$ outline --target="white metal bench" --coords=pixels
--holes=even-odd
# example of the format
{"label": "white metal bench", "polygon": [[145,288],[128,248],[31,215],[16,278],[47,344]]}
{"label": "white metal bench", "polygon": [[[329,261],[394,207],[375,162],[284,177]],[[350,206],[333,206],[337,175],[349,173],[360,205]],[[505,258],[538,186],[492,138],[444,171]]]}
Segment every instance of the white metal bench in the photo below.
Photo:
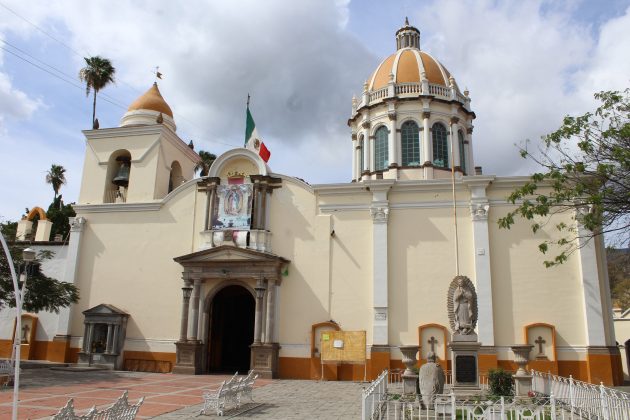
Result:
{"label": "white metal bench", "polygon": [[84,415],[78,416],[75,412],[73,404],[73,399],[68,400],[67,404],[54,416],[53,416],[51,420],[134,420],[144,400],[143,396],[135,405],[130,405],[128,401],[128,393],[126,390],[121,397],[111,406],[101,411],[93,407]]}
{"label": "white metal bench", "polygon": [[8,385],[12,383],[14,378],[14,366],[11,360],[0,360],[0,377],[5,377],[5,380],[0,379],[0,385]]}
{"label": "white metal bench", "polygon": [[209,411],[213,408],[218,416],[223,416],[226,406],[231,404],[235,407],[240,407],[243,395],[249,396],[250,401],[253,401],[252,392],[254,381],[259,377],[252,369],[247,376],[243,378],[238,378],[238,372],[227,381],[223,381],[217,389],[204,391],[203,397],[204,401],[204,405],[200,413],[206,415]]}

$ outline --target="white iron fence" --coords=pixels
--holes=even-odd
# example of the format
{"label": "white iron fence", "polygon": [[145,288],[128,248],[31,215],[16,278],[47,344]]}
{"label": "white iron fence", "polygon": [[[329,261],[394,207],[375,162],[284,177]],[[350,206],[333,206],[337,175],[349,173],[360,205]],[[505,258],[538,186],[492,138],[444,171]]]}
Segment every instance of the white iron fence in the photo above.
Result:
{"label": "white iron fence", "polygon": [[538,395],[552,395],[558,403],[569,408],[572,413],[584,418],[594,418],[606,420],[630,420],[630,394],[606,387],[602,384],[598,385],[588,383],[573,379],[571,376],[568,378],[548,373],[544,373],[532,370],[531,372],[533,377],[532,390]]}
{"label": "white iron fence", "polygon": [[630,395],[601,385],[594,385],[568,378],[532,371],[533,379],[533,393],[528,397],[494,397],[486,395],[458,396],[452,393],[437,396],[433,405],[425,408],[415,396],[408,397],[400,394],[399,380],[400,372],[385,371],[362,392],[362,420],[398,419],[483,420],[577,420],[581,419],[614,420],[630,420]]}

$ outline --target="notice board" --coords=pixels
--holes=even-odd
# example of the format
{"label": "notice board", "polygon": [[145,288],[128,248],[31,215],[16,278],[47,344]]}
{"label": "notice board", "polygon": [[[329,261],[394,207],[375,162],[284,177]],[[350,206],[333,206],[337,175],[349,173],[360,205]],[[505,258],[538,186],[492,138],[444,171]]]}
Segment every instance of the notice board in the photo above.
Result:
{"label": "notice board", "polygon": [[366,331],[323,331],[321,334],[321,341],[320,345],[321,351],[321,363],[348,363],[365,364],[366,360]]}

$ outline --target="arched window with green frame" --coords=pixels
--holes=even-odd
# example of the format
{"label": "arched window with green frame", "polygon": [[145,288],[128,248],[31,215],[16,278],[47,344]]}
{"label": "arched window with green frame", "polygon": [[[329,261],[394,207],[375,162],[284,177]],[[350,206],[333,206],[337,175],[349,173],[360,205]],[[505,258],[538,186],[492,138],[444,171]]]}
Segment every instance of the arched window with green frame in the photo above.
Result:
{"label": "arched window with green frame", "polygon": [[381,126],[376,130],[375,135],[374,153],[375,171],[379,171],[387,169],[389,164],[388,157],[388,130],[385,126]]}
{"label": "arched window with green frame", "polygon": [[458,132],[459,158],[460,156],[460,166],[462,170],[463,174],[467,174],[466,161],[466,159],[465,142],[463,133],[460,129]]}
{"label": "arched window with green frame", "polygon": [[432,127],[433,153],[433,165],[437,167],[448,168],[449,166],[448,141],[447,138],[447,130],[445,126],[441,123],[435,123]]}
{"label": "arched window with green frame", "polygon": [[401,131],[401,144],[402,166],[420,166],[420,155],[419,132],[419,126],[413,121],[407,121],[402,124]]}

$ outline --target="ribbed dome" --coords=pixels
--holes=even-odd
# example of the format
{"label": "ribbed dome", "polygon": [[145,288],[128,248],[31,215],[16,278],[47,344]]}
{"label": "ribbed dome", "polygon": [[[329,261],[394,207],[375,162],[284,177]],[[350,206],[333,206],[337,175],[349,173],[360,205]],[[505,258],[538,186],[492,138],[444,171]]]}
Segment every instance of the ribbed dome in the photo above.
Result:
{"label": "ribbed dome", "polygon": [[416,48],[409,47],[402,48],[382,61],[369,80],[369,89],[373,91],[385,87],[389,80],[390,74],[394,74],[394,83],[422,83],[422,74],[424,73],[429,83],[441,85],[446,87],[450,86],[449,80],[451,76],[448,70],[429,54]]}
{"label": "ribbed dome", "polygon": [[149,90],[139,97],[129,106],[128,111],[145,110],[149,110],[159,112],[169,116],[173,119],[173,114],[171,109],[162,96],[158,88],[157,83],[154,83]]}

